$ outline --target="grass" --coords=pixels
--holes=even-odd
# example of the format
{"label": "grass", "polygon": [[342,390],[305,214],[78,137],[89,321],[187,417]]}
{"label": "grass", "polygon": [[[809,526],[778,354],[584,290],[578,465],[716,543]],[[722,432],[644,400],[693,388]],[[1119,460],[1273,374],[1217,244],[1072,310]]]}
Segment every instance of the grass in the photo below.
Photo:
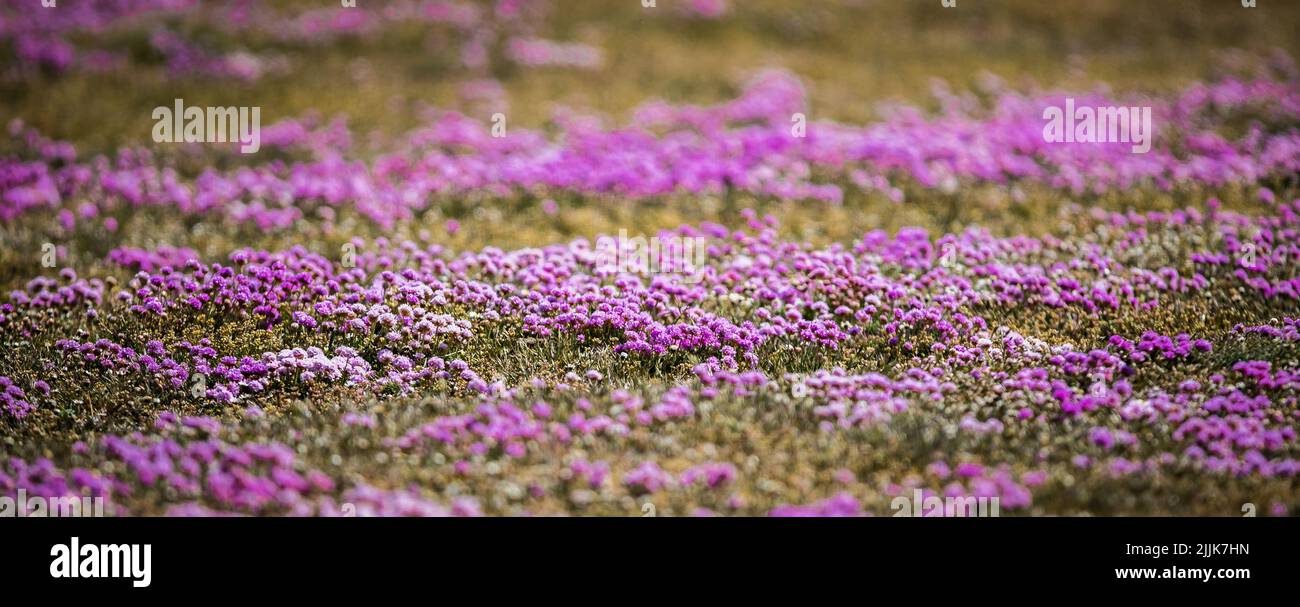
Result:
{"label": "grass", "polygon": [[[701,404],[698,417],[572,445],[534,444],[524,459],[472,456],[455,447],[397,452],[381,442],[431,419],[474,411],[478,402],[455,382],[430,383],[412,395],[360,394],[340,387],[290,386],[255,401],[268,415],[244,419],[243,404],[223,407],[160,388],[158,377],[110,373],[68,362],[50,346],[59,337],[105,338],[142,348],[138,335],[212,339],[221,353],[241,356],[291,346],[322,345],[323,337],[289,329],[257,330],[253,321],[194,314],[175,324],[143,320],[111,305],[94,321],[57,311],[27,317],[29,332],[0,332],[0,373],[23,382],[43,377],[56,387],[55,406],[38,411],[24,424],[0,423],[0,454],[88,465],[71,447],[75,441],[150,429],[158,411],[215,415],[233,423],[228,441],[279,440],[295,446],[304,466],[386,487],[418,486],[437,496],[478,495],[488,513],[637,514],[639,498],[615,485],[588,493],[556,473],[575,458],[611,461],[616,479],[647,458],[674,472],[705,460],[734,463],[742,478],[727,496],[693,488],[653,496],[659,513],[685,515],[700,507],[732,514],[761,514],[780,503],[806,503],[844,489],[862,498],[868,510],[888,514],[889,486],[916,480],[936,484],[924,467],[931,461],[1006,461],[1017,474],[1045,467],[1053,472],[1035,494],[1030,514],[1235,514],[1243,501],[1297,506],[1295,480],[1206,476],[1202,470],[1176,466],[1157,474],[1116,477],[1070,464],[1072,454],[1104,455],[1087,443],[1088,423],[1036,419],[999,436],[970,436],[953,426],[968,412],[1009,420],[1019,408],[970,378],[956,379],[963,398],[915,407],[885,426],[823,434],[805,403],[779,385],[748,396],[725,394]],[[961,0],[955,9],[941,9],[937,0],[744,1],[724,20],[683,22],[666,6],[645,10],[632,0],[554,2],[542,34],[599,46],[606,61],[597,71],[495,67],[507,94],[510,125],[544,128],[558,105],[593,110],[621,122],[646,99],[706,104],[732,98],[748,76],[763,68],[785,67],[805,80],[814,118],[861,122],[876,118],[883,103],[904,102],[934,109],[931,88],[939,78],[958,91],[979,90],[987,73],[1018,87],[1090,89],[1102,81],[1121,91],[1165,93],[1206,77],[1230,53],[1300,55],[1300,4],[1274,3],[1251,11],[1231,2],[1162,0],[1047,3],[1031,0]],[[1255,215],[1269,210],[1243,187],[1148,189],[1078,197],[1022,183],[1019,198],[1002,186],[977,186],[946,195],[905,183],[906,203],[852,190],[841,205],[782,202],[737,195],[728,199],[675,196],[646,200],[555,193],[563,212],[548,215],[534,198],[442,198],[413,220],[387,230],[345,210],[330,232],[308,220],[278,233],[220,224],[161,209],[121,210],[114,235],[84,227],[63,242],[78,273],[125,285],[132,274],[104,260],[112,247],[184,246],[213,262],[242,247],[280,251],[299,244],[331,258],[349,239],[433,240],[453,251],[533,247],[626,230],[638,234],[707,221],[740,228],[739,208],[779,218],[779,235],[817,247],[855,243],[869,230],[921,226],[935,236],[977,226],[997,235],[1053,235],[1088,243],[1107,239],[1085,208],[1146,211],[1198,206],[1214,195],[1229,209]],[[374,133],[372,150],[419,126],[422,107],[462,107],[457,90],[471,75],[457,66],[448,40],[414,27],[310,49],[205,29],[200,19],[179,18],[172,24],[218,48],[283,53],[291,68],[252,83],[169,78],[138,32],[110,32],[106,39],[140,57],[143,65],[121,75],[70,74],[0,82],[0,121],[15,117],[86,152],[108,152],[149,141],[151,108],[181,97],[190,105],[261,105],[264,124],[305,115],[346,116],[355,133]],[[1295,346],[1230,334],[1237,323],[1258,324],[1296,313],[1292,302],[1260,299],[1221,276],[1209,293],[1168,298],[1156,316],[1138,312],[976,308],[988,321],[1052,343],[1101,348],[1110,335],[1188,332],[1216,343],[1214,357],[1191,364],[1149,368],[1134,380],[1135,387],[1172,389],[1185,379],[1225,371],[1240,359],[1262,359],[1280,366],[1300,365]],[[616,354],[617,336],[533,338],[508,321],[480,324],[474,339],[449,346],[487,380],[519,385],[539,376],[549,385],[523,394],[556,404],[556,420],[574,414],[584,396],[608,413],[610,392],[621,387],[651,400],[690,378],[704,354],[683,352],[650,360]],[[915,362],[872,333],[834,352],[777,340],[763,350],[761,369],[771,377],[834,368],[898,376]],[[40,246],[58,233],[52,213],[0,225],[0,290],[8,292],[39,273]],[[1189,265],[1185,254],[1206,244],[1191,230],[1170,230],[1167,251],[1141,254],[1137,266]],[[244,157],[165,151],[190,175],[206,166],[237,167]],[[159,513],[173,498],[147,490],[124,499],[132,512]],[[569,372],[600,371],[608,381],[565,392],[552,387]],[[1178,447],[1166,435],[1148,430],[1138,436],[1147,454]],[[380,420],[372,432],[339,421],[350,411],[366,411]],[[1284,201],[1298,195],[1293,177],[1270,184]],[[709,310],[741,319],[746,311],[710,301]],[[460,476],[447,464],[458,457],[471,462],[474,472]],[[465,111],[485,121],[491,111],[464,105]],[[454,236],[443,230],[448,218],[463,225]],[[542,497],[524,498],[531,484],[543,487]],[[852,471],[853,481],[836,480],[840,469]],[[368,357],[378,346],[360,343]]]}

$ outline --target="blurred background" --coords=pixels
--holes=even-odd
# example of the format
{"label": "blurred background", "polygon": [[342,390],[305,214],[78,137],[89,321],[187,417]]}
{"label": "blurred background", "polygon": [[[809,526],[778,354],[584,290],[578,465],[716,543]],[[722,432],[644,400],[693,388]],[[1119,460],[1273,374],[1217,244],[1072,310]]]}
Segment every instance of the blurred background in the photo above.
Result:
{"label": "blurred background", "polygon": [[[314,112],[324,116],[347,115],[354,130],[400,133],[420,125],[423,106],[461,110],[483,121],[507,104],[511,125],[543,127],[558,105],[595,110],[622,122],[633,108],[650,99],[706,104],[731,98],[755,70],[785,67],[805,81],[815,118],[861,122],[873,118],[881,102],[898,100],[925,105],[936,79],[962,91],[993,74],[1014,87],[1090,89],[1099,81],[1125,91],[1169,91],[1231,63],[1234,55],[1257,57],[1274,51],[1297,56],[1300,2],[1261,0],[1256,8],[1243,8],[1238,0],[1103,0],[1044,2],[1037,0],[960,0],[950,9],[937,0],[657,0],[648,8],[639,0],[590,0],[417,2],[360,0],[355,10],[322,0],[195,2],[60,2],[58,9],[42,9],[38,0],[4,0],[0,20],[0,116],[20,118],[48,135],[73,140],[89,151],[149,140],[149,109],[179,96],[196,105],[259,105],[265,124]],[[131,4],[172,6],[175,10],[122,10]],[[468,103],[474,97],[496,96],[490,103]],[[467,93],[465,83],[488,83]],[[113,6],[95,17],[94,5]]]}

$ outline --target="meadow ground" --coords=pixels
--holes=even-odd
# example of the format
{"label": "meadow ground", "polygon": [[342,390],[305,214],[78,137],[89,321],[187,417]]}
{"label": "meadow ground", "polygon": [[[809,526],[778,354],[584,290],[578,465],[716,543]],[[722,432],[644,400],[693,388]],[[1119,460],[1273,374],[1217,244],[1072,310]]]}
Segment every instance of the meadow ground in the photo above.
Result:
{"label": "meadow ground", "polygon": [[[0,269],[0,495],[104,495],[118,514],[496,514],[657,515],[890,515],[896,496],[999,497],[1002,515],[1241,515],[1287,515],[1298,509],[1300,367],[1300,74],[1300,4],[1166,1],[1048,3],[1026,0],[770,2],[452,2],[207,4],[136,0],[43,8],[8,2],[0,15]],[[1153,107],[1155,138],[1149,154],[1132,154],[1127,143],[1057,145],[1043,140],[1042,110],[1069,97],[1084,104]],[[154,109],[181,97],[188,106],[259,106],[262,149],[243,155],[229,143],[156,144]],[[708,247],[699,263],[667,250],[657,273],[601,248],[620,233]]]}

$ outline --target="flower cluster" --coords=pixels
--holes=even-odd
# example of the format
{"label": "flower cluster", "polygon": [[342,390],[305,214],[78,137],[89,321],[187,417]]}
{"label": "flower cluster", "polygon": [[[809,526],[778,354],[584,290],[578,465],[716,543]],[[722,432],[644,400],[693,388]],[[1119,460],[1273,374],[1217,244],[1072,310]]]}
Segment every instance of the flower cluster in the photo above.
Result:
{"label": "flower cluster", "polygon": [[[492,8],[460,0],[398,0],[365,10],[340,6],[302,10],[291,14],[266,4],[242,0],[205,7],[195,0],[114,0],[70,3],[55,10],[36,10],[22,3],[8,3],[0,9],[0,49],[11,47],[20,74],[59,73],[74,69],[102,72],[121,71],[139,59],[130,49],[110,44],[86,45],[83,39],[112,31],[143,32],[171,78],[212,78],[254,81],[271,72],[288,70],[290,58],[270,50],[251,52],[245,49],[216,50],[180,34],[181,26],[199,24],[233,40],[252,33],[269,41],[267,48],[293,48],[305,52],[343,38],[373,38],[391,34],[413,24],[452,44],[460,44],[461,66],[471,72],[489,69],[490,56],[499,47],[505,58],[521,66],[554,65],[584,67],[599,66],[600,50],[583,44],[554,42],[530,36],[546,13],[546,3],[533,0],[498,0]],[[721,11],[707,3],[698,3],[697,14],[716,18]]]}
{"label": "flower cluster", "polygon": [[[521,191],[539,194],[555,191],[647,197],[688,194],[714,196],[739,191],[780,199],[842,202],[847,194],[880,192],[902,203],[906,184],[950,193],[961,185],[1036,183],[1077,193],[1117,191],[1143,185],[1164,189],[1251,183],[1300,170],[1300,137],[1293,122],[1300,106],[1296,83],[1273,76],[1193,85],[1176,97],[1139,100],[1156,108],[1156,145],[1149,154],[1131,154],[1124,145],[1056,145],[1040,136],[1042,107],[1061,103],[1062,93],[1024,95],[1004,90],[988,110],[951,103],[940,116],[927,117],[914,110],[900,110],[877,124],[853,125],[816,120],[801,138],[791,132],[790,117],[808,111],[801,83],[787,72],[768,72],[754,79],[737,99],[711,108],[653,103],[639,109],[631,125],[605,129],[596,121],[562,116],[562,133],[553,138],[529,129],[511,129],[505,137],[493,137],[490,125],[453,112],[440,113],[428,126],[410,133],[398,152],[366,161],[345,158],[327,142],[350,139],[339,122],[328,127],[334,135],[315,146],[322,158],[286,164],[278,160],[226,172],[210,169],[192,183],[183,183],[175,171],[144,150],[111,161],[99,156],[50,166],[51,154],[64,154],[64,148],[50,149],[43,138],[16,123],[10,127],[32,158],[0,158],[0,183],[6,184],[0,217],[14,217],[33,209],[54,208],[96,192],[98,210],[79,213],[90,220],[124,207],[169,206],[190,214],[218,213],[228,221],[253,223],[260,229],[285,229],[313,215],[329,221],[342,208],[350,208],[386,227],[413,217],[439,198],[474,193],[508,196]],[[1267,238],[1253,244],[1237,234],[1230,237],[1246,271],[1295,252],[1293,243]],[[1277,115],[1285,128],[1266,130],[1262,125],[1233,141],[1216,134],[1242,115],[1262,111]],[[302,127],[290,122],[272,127],[287,144],[308,137]],[[1085,99],[1099,106],[1116,101],[1097,95]]]}
{"label": "flower cluster", "polygon": [[[621,120],[559,108],[542,128],[393,100],[395,130],[373,129],[377,116],[302,114],[267,125],[261,155],[241,156],[213,146],[103,148],[97,140],[60,141],[13,119],[0,161],[0,496],[111,497],[114,515],[295,516],[659,515],[888,516],[903,501],[917,514],[959,516],[957,507],[994,499],[1000,514],[1236,514],[1245,500],[1282,515],[1295,509],[1300,443],[1300,77],[1287,61],[1256,69],[1143,94],[1010,88],[990,78],[968,95],[937,87],[933,103],[884,107],[865,122],[819,116],[815,81],[771,69],[704,105],[649,100]],[[0,76],[66,84],[72,66],[130,71],[153,59],[158,83],[188,92],[196,79],[253,82],[326,45],[429,49],[427,69],[446,76],[465,107],[503,111],[510,89],[548,86],[528,79],[572,75],[542,66],[605,70],[627,51],[557,40],[538,1],[401,0],[361,10],[324,6],[288,15],[262,3],[126,0],[78,3],[18,19],[0,8],[0,51],[18,60]],[[1043,108],[1074,103],[1150,107],[1155,121],[1150,152],[1112,143],[1063,145],[1043,138]],[[731,3],[698,0],[668,14],[703,36],[726,28]],[[374,75],[374,65],[349,55],[347,70]],[[638,230],[653,244],[641,251],[623,234]],[[634,264],[609,263],[632,248],[645,255]]]}

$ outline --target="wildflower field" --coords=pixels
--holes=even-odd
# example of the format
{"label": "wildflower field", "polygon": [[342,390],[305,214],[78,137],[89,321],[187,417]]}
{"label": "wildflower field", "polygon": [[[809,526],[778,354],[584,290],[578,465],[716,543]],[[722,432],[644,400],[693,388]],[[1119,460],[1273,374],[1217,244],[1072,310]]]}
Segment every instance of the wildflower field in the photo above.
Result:
{"label": "wildflower field", "polygon": [[[894,516],[896,497],[998,498],[1000,515],[1290,515],[1300,507],[1300,49],[1300,3],[1180,1],[894,0],[486,0],[298,1],[4,0],[0,7],[0,403],[0,496],[103,496],[112,515]],[[1045,108],[1146,108],[1149,150],[1128,141],[1048,141]],[[211,108],[258,108],[255,140],[213,139]]]}

